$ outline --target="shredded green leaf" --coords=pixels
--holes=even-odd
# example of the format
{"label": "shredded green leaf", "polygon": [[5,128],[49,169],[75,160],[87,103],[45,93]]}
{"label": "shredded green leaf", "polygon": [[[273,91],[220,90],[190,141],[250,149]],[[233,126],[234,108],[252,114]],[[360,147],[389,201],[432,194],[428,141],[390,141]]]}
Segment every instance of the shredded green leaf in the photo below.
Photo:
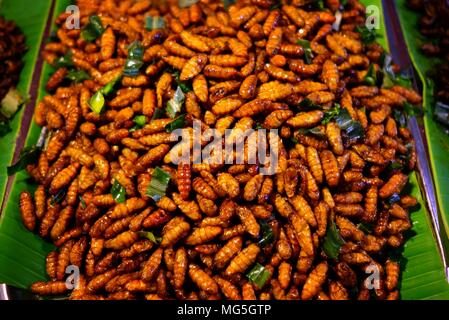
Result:
{"label": "shredded green leaf", "polygon": [[67,75],[66,78],[71,81],[77,83],[79,83],[85,80],[87,80],[91,78],[89,74],[86,71],[82,70],[70,69],[72,70],[69,70]]}
{"label": "shredded green leaf", "polygon": [[362,222],[357,225],[358,229],[362,231],[366,234],[370,234],[372,233],[374,228],[372,224],[366,222]]}
{"label": "shredded green leaf", "polygon": [[147,16],[146,19],[146,24],[145,28],[148,30],[162,29],[165,28],[165,22],[163,17],[159,16]]}
{"label": "shredded green leaf", "polygon": [[353,120],[350,115],[347,109],[343,108],[341,108],[339,113],[335,116],[335,120],[339,126],[341,130],[345,131],[349,140],[356,140],[360,138],[364,137],[364,130],[360,122],[356,121]]}
{"label": "shredded green leaf", "polygon": [[198,2],[200,1],[198,0],[178,0],[178,6],[181,8],[185,8],[189,7]]}
{"label": "shredded green leaf", "polygon": [[364,25],[362,26],[357,26],[355,30],[359,33],[361,34],[362,43],[366,45],[370,44],[376,41],[377,36],[375,29],[369,29]]}
{"label": "shredded green leaf", "polygon": [[393,61],[392,57],[388,54],[384,54],[383,60],[384,60],[382,72],[383,72],[383,76],[382,87],[385,88],[389,88],[395,85],[399,85],[404,87],[411,88],[412,85],[410,76],[403,73],[395,73],[393,69]]}
{"label": "shredded green leaf", "polygon": [[252,269],[248,272],[247,277],[249,280],[259,288],[263,288],[266,283],[270,277],[271,275],[270,273],[265,267],[258,263],[256,263]]}
{"label": "shredded green leaf", "polygon": [[177,129],[183,128],[186,124],[186,114],[182,114],[176,118],[171,122],[165,126],[165,128],[167,132],[171,132]]}
{"label": "shredded green leaf", "polygon": [[105,99],[103,94],[101,90],[99,90],[89,99],[88,103],[92,111],[96,113],[97,114],[101,114],[104,108],[105,104]]}
{"label": "shredded green leaf", "polygon": [[107,96],[114,92],[117,85],[120,81],[122,77],[123,76],[120,76],[108,83],[94,94],[89,100],[88,103],[92,111],[98,114],[101,114],[104,108],[105,104],[105,96]]}
{"label": "shredded green leaf", "polygon": [[323,119],[321,123],[324,125],[325,125],[328,123],[340,113],[340,110],[341,108],[339,104],[334,104],[334,107],[330,109],[325,111],[325,114]]}
{"label": "shredded green leaf", "polygon": [[409,116],[422,116],[423,114],[423,110],[418,106],[413,105],[406,101],[405,101],[403,105],[403,109],[405,113]]}
{"label": "shredded green leaf", "polygon": [[328,225],[328,226],[325,238],[323,244],[323,249],[325,253],[329,258],[333,259],[337,259],[339,255],[341,247],[342,247],[345,242],[340,235],[339,231],[334,221],[331,221]]}
{"label": "shredded green leaf", "polygon": [[325,7],[324,0],[315,0],[314,3],[315,1],[315,6],[318,10],[323,11],[325,10]]}
{"label": "shredded green leaf", "polygon": [[134,117],[133,122],[142,127],[146,124],[146,116],[142,115],[139,115]]}
{"label": "shredded green leaf", "polygon": [[155,244],[159,244],[162,240],[162,238],[160,237],[155,236],[152,232],[146,231],[139,231],[138,234],[141,237],[147,238],[148,239]]}
{"label": "shredded green leaf", "polygon": [[153,115],[151,120],[159,119],[164,118],[165,114],[165,110],[162,108],[156,108]]}
{"label": "shredded green leaf", "polygon": [[173,119],[180,112],[182,108],[182,106],[185,100],[185,96],[181,88],[178,86],[174,94],[173,98],[168,101],[166,111],[168,116]]}
{"label": "shredded green leaf", "polygon": [[101,19],[96,15],[94,15],[89,17],[89,23],[82,29],[81,34],[84,39],[89,42],[91,42],[95,40],[101,36],[105,30],[102,24]]}
{"label": "shredded green leaf", "polygon": [[396,121],[399,125],[399,126],[403,128],[407,127],[407,118],[404,112],[403,113],[400,109],[394,108],[393,111],[393,116]]}
{"label": "shredded green leaf", "polygon": [[54,66],[56,68],[68,68],[73,67],[72,54],[71,50],[70,52],[69,50],[65,55],[60,57],[55,61]]}
{"label": "shredded green leaf", "polygon": [[226,10],[230,7],[228,6],[230,6],[235,3],[235,0],[222,0],[225,11]]}
{"label": "shredded green leaf", "polygon": [[53,207],[53,205],[61,203],[65,196],[67,191],[65,190],[67,189],[60,189],[56,194],[51,197],[50,203]]}
{"label": "shredded green leaf", "polygon": [[32,163],[37,162],[38,159],[41,151],[41,148],[36,146],[30,146],[32,147],[27,147],[23,149],[20,153],[20,155],[19,159],[16,163],[12,165],[7,168],[7,172],[8,176],[10,176],[26,168],[27,165]]}
{"label": "shredded green leaf", "polygon": [[135,41],[129,45],[128,50],[128,56],[125,65],[123,74],[126,76],[130,77],[134,77],[138,75],[140,70],[143,65],[143,59],[144,49],[142,45],[139,41]]}
{"label": "shredded green leaf", "polygon": [[304,50],[304,59],[307,65],[308,64],[312,64],[313,57],[313,53],[310,45],[310,41],[303,39],[299,39],[298,41],[297,39],[297,44],[299,44]]}
{"label": "shredded green leaf", "polygon": [[84,199],[81,195],[78,196],[80,203],[82,209],[86,209],[87,207],[86,203]]}
{"label": "shredded green leaf", "polygon": [[311,100],[307,98],[306,98],[299,103],[300,110],[321,110],[323,109],[320,105],[316,104]]}
{"label": "shredded green leaf", "polygon": [[130,127],[129,131],[132,132],[140,129],[144,127],[146,123],[146,116],[142,115],[139,115],[134,117],[133,121],[135,124],[131,129]]}
{"label": "shredded green leaf", "polygon": [[372,86],[375,86],[377,83],[377,73],[374,64],[371,64],[366,75],[365,74],[364,80],[365,84]]}
{"label": "shredded green leaf", "polygon": [[103,94],[103,95],[107,96],[114,92],[116,90],[117,84],[121,81],[122,77],[123,76],[118,76],[117,78],[108,83],[101,89],[100,89]]}
{"label": "shredded green leaf", "polygon": [[147,195],[152,198],[156,202],[160,200],[165,194],[171,177],[169,173],[165,172],[162,168],[158,167],[156,167],[151,177],[151,180],[146,192]]}
{"label": "shredded green leaf", "polygon": [[273,231],[271,227],[266,221],[262,220],[258,222],[260,223],[259,224],[261,229],[261,238],[258,242],[258,245],[262,247],[264,247],[270,244],[274,241],[274,235]]}
{"label": "shredded green leaf", "polygon": [[121,203],[125,202],[126,198],[126,189],[116,180],[115,179],[113,185],[111,189],[111,193],[114,199],[117,203]]}
{"label": "shredded green leaf", "polygon": [[326,138],[326,134],[318,127],[313,127],[315,128],[305,128],[299,129],[299,131],[298,132],[303,135],[311,135],[317,137],[317,138],[322,139]]}
{"label": "shredded green leaf", "polygon": [[388,204],[392,205],[393,204],[400,201],[400,196],[396,193],[395,193],[386,200]]}
{"label": "shredded green leaf", "polygon": [[192,91],[192,87],[191,84],[188,83],[180,80],[180,71],[178,70],[172,70],[171,72],[177,84],[181,89],[184,93],[186,93]]}

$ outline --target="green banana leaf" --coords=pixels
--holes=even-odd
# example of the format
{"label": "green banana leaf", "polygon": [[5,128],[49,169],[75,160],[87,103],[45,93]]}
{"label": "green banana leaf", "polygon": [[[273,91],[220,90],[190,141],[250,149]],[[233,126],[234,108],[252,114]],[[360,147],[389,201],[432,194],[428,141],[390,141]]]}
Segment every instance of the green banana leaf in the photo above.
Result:
{"label": "green banana leaf", "polygon": [[[417,180],[416,173],[411,173],[410,180],[411,194],[417,198],[420,204],[419,209],[411,213],[411,219],[413,223],[413,227],[410,233],[410,237],[404,246],[401,261],[402,277],[400,285],[401,298],[405,300],[436,299],[449,299],[449,285],[445,277],[444,267],[438,249],[434,235],[430,214],[427,209]],[[390,51],[390,44],[389,44],[384,20],[382,0],[360,0],[365,6],[372,5],[377,6],[380,10],[382,14],[380,24],[380,28],[377,33],[379,37],[377,41],[383,46],[385,50]]]}
{"label": "green banana leaf", "polygon": [[435,103],[433,82],[427,76],[428,71],[432,70],[437,62],[437,59],[426,56],[419,49],[420,45],[426,42],[426,38],[418,31],[418,21],[421,14],[413,11],[406,7],[406,0],[396,0],[395,2],[400,22],[411,59],[421,79],[423,86],[423,107],[425,108],[424,125],[429,148],[429,154],[439,205],[445,231],[449,235],[449,189],[447,188],[449,181],[449,167],[446,162],[449,158],[449,136],[443,132],[441,125],[436,122],[433,118],[433,114]]}
{"label": "green banana leaf", "polygon": [[[22,225],[18,211],[18,203],[19,195],[22,190],[34,190],[34,186],[30,184],[26,173],[19,173],[15,178],[6,209],[0,221],[0,281],[22,288],[28,288],[33,281],[45,279],[45,255],[54,248],[26,230]],[[411,214],[413,225],[411,237],[404,247],[400,261],[404,270],[400,284],[402,299],[449,299],[449,287],[444,277],[443,266],[433,234],[430,219],[420,192],[415,173],[410,177],[410,189],[412,194],[419,199],[420,208]],[[33,123],[28,134],[26,146],[35,144],[39,135],[40,129],[37,125]],[[52,69],[45,65],[40,86],[40,99],[45,95],[44,84]],[[383,18],[379,32],[379,42],[388,50],[388,44]],[[70,2],[69,0],[56,0],[55,13],[61,12]],[[361,0],[366,5],[372,4],[382,8],[381,0]]]}
{"label": "green banana leaf", "polygon": [[[0,2],[0,14],[9,20],[14,20],[21,29],[26,38],[26,43],[28,50],[23,58],[24,66],[20,75],[20,80],[16,88],[22,93],[25,98],[29,96],[30,89],[36,62],[39,52],[39,47],[43,36],[51,5],[51,1],[9,1],[5,0]],[[15,142],[19,132],[24,112],[24,105],[16,115],[11,122],[11,127],[12,131],[0,139],[0,177],[0,196],[3,200],[8,177],[6,171],[6,166],[10,164],[13,159]]]}

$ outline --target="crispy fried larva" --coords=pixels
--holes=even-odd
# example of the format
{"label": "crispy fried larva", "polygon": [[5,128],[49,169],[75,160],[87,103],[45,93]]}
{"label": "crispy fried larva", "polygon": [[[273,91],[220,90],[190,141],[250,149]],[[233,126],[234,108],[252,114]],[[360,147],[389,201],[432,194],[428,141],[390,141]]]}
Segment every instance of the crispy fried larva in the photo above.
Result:
{"label": "crispy fried larva", "polygon": [[260,231],[260,226],[251,210],[246,207],[240,206],[238,206],[236,211],[241,221],[244,226],[247,233],[249,233],[252,237],[256,237],[259,235]]}
{"label": "crispy fried larva", "polygon": [[145,263],[143,266],[141,277],[142,277],[142,280],[149,281],[151,281],[156,275],[158,269],[162,261],[163,252],[163,248],[159,248],[154,251],[150,257]]}
{"label": "crispy fried larva", "polygon": [[226,191],[230,198],[237,198],[240,193],[240,189],[239,182],[230,174],[225,172],[223,173],[218,174],[218,183],[222,189]]}
{"label": "crispy fried larva", "polygon": [[212,240],[222,233],[222,228],[217,226],[204,226],[206,227],[201,227],[193,230],[191,234],[185,239],[185,244],[190,245],[196,245],[203,244]]}
{"label": "crispy fried larva", "polygon": [[[376,43],[365,45],[355,28],[364,24],[364,8],[357,0],[347,1],[326,0],[322,11],[299,0],[274,6],[271,0],[240,0],[226,8],[217,0],[202,1],[181,9],[176,3],[152,7],[151,1],[123,1],[116,5],[110,0],[100,5],[80,0],[77,4],[83,9],[82,28],[89,22],[89,16],[98,11],[105,31],[95,42],[86,42],[80,30],[64,30],[65,12],[57,18],[57,40],[46,45],[42,56],[53,64],[66,54],[70,54],[74,70],[84,70],[91,78],[74,84],[67,76],[70,68],[58,68],[46,86],[51,92],[37,104],[34,117],[38,125],[47,127],[49,135],[44,151],[26,170],[39,185],[33,197],[25,191],[20,198],[20,210],[26,227],[53,241],[58,248],[47,257],[46,270],[52,282],[35,284],[35,291],[42,294],[67,293],[62,284],[68,263],[80,267],[80,287],[69,294],[71,299],[319,299],[398,299],[399,267],[385,253],[404,244],[404,232],[413,226],[408,211],[418,201],[406,194],[407,176],[416,165],[416,150],[410,131],[399,124],[394,116],[404,103],[421,104],[422,98],[412,90],[396,85],[388,89],[364,83],[372,65],[378,71],[383,49]],[[204,136],[195,136],[196,120],[200,120],[200,133],[207,135],[213,129],[234,139],[247,130],[261,129],[278,131],[274,138],[271,131],[268,141],[279,146],[273,175],[261,172],[268,164],[259,152],[254,160],[236,150],[229,158],[237,163],[197,163],[196,145],[204,147],[211,141]],[[336,259],[329,258],[323,248],[328,229],[334,221],[344,242]],[[338,104],[362,127],[363,138],[353,139],[338,117],[331,117]],[[369,263],[381,268],[381,287],[371,292],[364,287],[365,271]],[[261,289],[245,278],[257,262],[266,269],[268,279]],[[147,15],[165,17],[166,27],[147,31],[143,24]],[[101,89],[105,99],[104,110],[100,115],[91,110],[90,100]],[[195,134],[177,146],[170,131],[180,126]],[[145,68],[132,59],[129,44],[140,40]],[[168,183],[159,185],[155,172],[158,166],[170,176]],[[174,116],[167,112],[180,96],[178,88],[184,92],[181,107]],[[332,28],[338,9],[342,16],[339,31]],[[245,152],[251,147],[250,138],[262,138],[251,132],[244,142]],[[177,162],[184,146],[194,153]],[[138,73],[132,76],[122,74],[135,66]],[[390,197],[399,195],[400,201],[390,205]],[[405,166],[393,169],[389,164],[397,162]],[[365,223],[373,227],[369,234],[364,231]],[[162,190],[159,199],[155,199],[155,189]],[[305,41],[310,42],[310,53]]]}
{"label": "crispy fried larva", "polygon": [[28,192],[22,192],[20,195],[19,205],[21,217],[25,227],[32,232],[35,228],[36,224],[36,217],[35,208],[31,194]]}
{"label": "crispy fried larva", "polygon": [[138,234],[133,231],[125,231],[114,238],[106,241],[104,245],[106,249],[107,248],[108,248],[116,250],[120,250],[126,248],[130,246],[137,240],[138,236]]}
{"label": "crispy fried larva", "polygon": [[408,181],[408,177],[403,174],[399,173],[392,176],[385,185],[383,185],[379,191],[379,196],[382,198],[386,198],[394,194],[395,193],[400,193],[400,192],[406,184]]}
{"label": "crispy fried larva", "polygon": [[235,237],[231,239],[218,251],[214,257],[214,263],[215,267],[219,269],[223,269],[230,260],[241,250],[242,246],[242,238],[240,237]]}
{"label": "crispy fried larva", "polygon": [[32,284],[30,290],[34,293],[44,296],[53,295],[60,295],[65,293],[69,290],[67,286],[65,281],[56,281],[44,282],[40,281]]}
{"label": "crispy fried larva", "polygon": [[203,290],[207,293],[213,295],[218,293],[218,286],[214,279],[212,278],[198,266],[194,264],[190,264],[189,267],[188,273],[193,282],[202,290]]}
{"label": "crispy fried larva", "polygon": [[301,295],[301,300],[309,300],[317,295],[325,281],[327,276],[328,267],[327,263],[323,262],[318,264],[316,268],[312,270],[307,279],[302,290]]}
{"label": "crispy fried larva", "polygon": [[261,249],[255,244],[251,244],[245,248],[236,255],[231,261],[228,267],[226,268],[225,273],[228,277],[234,274],[243,272],[250,267],[256,259]]}
{"label": "crispy fried larva", "polygon": [[314,110],[316,111],[302,112],[301,112],[297,115],[287,120],[287,124],[295,128],[307,128],[315,126],[317,123],[321,121],[324,116],[323,112],[319,110]]}

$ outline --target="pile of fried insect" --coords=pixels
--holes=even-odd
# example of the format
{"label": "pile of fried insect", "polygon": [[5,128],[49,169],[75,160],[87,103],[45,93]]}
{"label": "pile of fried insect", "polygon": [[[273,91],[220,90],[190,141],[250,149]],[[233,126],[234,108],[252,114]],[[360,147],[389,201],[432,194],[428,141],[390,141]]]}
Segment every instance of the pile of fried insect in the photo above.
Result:
{"label": "pile of fried insect", "polygon": [[[239,0],[233,3],[210,0],[153,4],[149,1],[79,0],[82,30],[66,29],[67,12],[57,17],[57,40],[46,45],[43,58],[57,69],[46,84],[49,92],[35,108],[35,123],[48,129],[49,137],[37,161],[26,168],[39,185],[33,195],[25,190],[20,197],[20,209],[25,226],[59,247],[49,254],[45,263],[50,281],[33,283],[30,290],[43,296],[68,294],[71,299],[290,299],[294,300],[399,299],[400,264],[389,255],[405,243],[404,233],[412,227],[409,211],[418,201],[404,190],[416,161],[414,142],[405,122],[404,104],[420,105],[422,97],[412,90],[395,84],[384,72],[385,53],[365,24],[365,7],[356,0],[338,1],[307,1]],[[279,158],[274,175],[262,175],[258,164],[173,163],[171,132],[176,128],[192,128],[192,121],[201,121],[201,129],[231,130],[236,133],[255,128],[278,129],[278,135],[269,138],[279,146]],[[68,265],[78,266],[81,274],[77,288],[71,291],[65,282]],[[378,277],[374,282],[368,279],[376,269]]]}

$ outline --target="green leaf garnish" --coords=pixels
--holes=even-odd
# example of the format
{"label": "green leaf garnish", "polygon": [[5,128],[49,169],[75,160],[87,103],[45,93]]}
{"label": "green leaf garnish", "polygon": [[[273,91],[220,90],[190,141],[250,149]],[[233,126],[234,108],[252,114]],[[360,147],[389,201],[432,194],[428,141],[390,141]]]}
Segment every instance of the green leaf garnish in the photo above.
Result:
{"label": "green leaf garnish", "polygon": [[307,98],[306,98],[300,102],[298,106],[300,107],[300,110],[321,110],[323,109],[320,105],[316,104],[311,100]]}
{"label": "green leaf garnish", "polygon": [[358,229],[362,231],[366,234],[370,234],[372,233],[374,228],[372,224],[364,222],[357,224]]}
{"label": "green leaf garnish", "polygon": [[8,176],[10,176],[26,168],[27,165],[36,162],[38,159],[41,151],[41,147],[33,146],[29,147],[26,147],[20,152],[20,156],[18,161],[14,164],[8,167],[7,168],[7,172]]}
{"label": "green leaf garnish", "polygon": [[94,15],[89,17],[89,23],[82,29],[81,34],[81,35],[86,41],[91,42],[95,40],[101,36],[105,30],[102,24],[101,19],[96,15]]}
{"label": "green leaf garnish", "polygon": [[340,105],[336,103],[333,108],[330,109],[325,111],[325,114],[323,119],[321,123],[324,125],[325,125],[328,123],[340,113],[340,109],[341,109]]}
{"label": "green leaf garnish", "polygon": [[162,29],[165,28],[165,22],[163,17],[159,16],[148,16],[147,15],[146,20],[145,28],[148,30]]}
{"label": "green leaf garnish", "polygon": [[53,205],[61,203],[64,198],[66,194],[66,189],[61,189],[54,195],[52,197],[50,201],[50,203],[53,207]]}
{"label": "green leaf garnish", "polygon": [[325,10],[325,7],[324,0],[315,0],[314,3],[315,6],[318,10],[323,11]]}
{"label": "green leaf garnish", "polygon": [[183,114],[174,119],[174,120],[165,126],[165,128],[167,132],[171,132],[177,129],[183,128],[186,124],[186,116],[187,115]]}
{"label": "green leaf garnish", "polygon": [[139,115],[134,117],[133,122],[142,127],[146,124],[146,116],[142,115]]}
{"label": "green leaf garnish", "polygon": [[181,89],[184,93],[185,93],[189,92],[193,90],[191,84],[188,83],[179,79],[180,75],[180,71],[178,70],[172,70],[171,73],[175,80],[177,84]]}
{"label": "green leaf garnish", "polygon": [[111,93],[115,91],[117,84],[121,80],[122,76],[120,76],[108,83],[94,94],[89,100],[88,103],[92,111],[96,113],[97,114],[101,114],[104,108],[105,104],[105,96],[107,96],[111,94]]}
{"label": "green leaf garnish", "polygon": [[168,101],[167,104],[166,112],[168,116],[172,119],[176,117],[176,114],[180,112],[182,108],[182,106],[185,100],[185,96],[181,88],[178,86],[174,94],[173,98]]}
{"label": "green leaf garnish", "polygon": [[108,83],[102,88],[100,89],[103,94],[103,95],[107,96],[114,92],[116,90],[117,84],[121,81],[122,77],[123,76],[118,76],[117,78]]}
{"label": "green leaf garnish", "polygon": [[323,249],[327,256],[332,259],[337,259],[339,255],[341,247],[342,247],[345,242],[340,235],[339,231],[334,221],[331,221],[328,226],[327,229],[326,235],[323,244]]}
{"label": "green leaf garnish", "polygon": [[105,99],[103,94],[101,90],[99,90],[89,99],[88,104],[93,112],[97,114],[101,114],[104,108],[105,104]]}
{"label": "green leaf garnish", "polygon": [[270,272],[261,265],[262,264],[256,263],[252,269],[246,275],[249,280],[259,288],[263,288],[265,284],[270,277]]}
{"label": "green leaf garnish", "polygon": [[152,198],[156,202],[160,200],[165,194],[171,177],[169,173],[165,172],[162,168],[158,167],[156,167],[151,177],[151,180],[146,192],[146,196],[147,195]]}
{"label": "green leaf garnish", "polygon": [[126,189],[116,180],[115,179],[113,185],[111,189],[111,193],[114,199],[117,203],[121,203],[125,202],[126,198]]}
{"label": "green leaf garnish", "polygon": [[143,65],[143,59],[144,49],[142,45],[139,41],[135,41],[129,45],[128,50],[128,56],[125,65],[123,74],[126,76],[130,77],[134,77],[138,75],[140,69]]}
{"label": "green leaf garnish", "polygon": [[423,110],[418,106],[413,105],[406,101],[405,101],[403,105],[403,109],[405,113],[409,116],[422,116],[423,114]]}
{"label": "green leaf garnish", "polygon": [[386,199],[387,203],[391,205],[395,203],[400,201],[400,196],[396,193],[393,194],[393,195]]}
{"label": "green leaf garnish", "polygon": [[304,50],[304,57],[306,64],[312,64],[313,57],[313,53],[310,45],[310,41],[303,39],[299,39],[298,41],[297,39],[297,44],[299,44]]}
{"label": "green leaf garnish", "polygon": [[357,26],[355,30],[359,33],[361,34],[361,39],[363,44],[366,45],[370,44],[376,41],[377,35],[375,30],[373,29],[369,29],[364,25],[362,26]]}
{"label": "green leaf garnish", "polygon": [[389,88],[395,85],[399,85],[404,87],[411,88],[412,85],[410,76],[403,73],[395,73],[393,69],[393,61],[392,57],[388,54],[384,54],[383,59],[384,60],[383,65],[383,70],[382,68],[383,75],[382,88]]}
{"label": "green leaf garnish", "polygon": [[165,117],[165,110],[162,108],[156,108],[153,115],[151,120],[161,119]]}
{"label": "green leaf garnish", "polygon": [[371,86],[375,86],[377,83],[377,74],[374,63],[373,65],[372,63],[369,68],[367,73],[364,78],[364,83]]}
{"label": "green leaf garnish", "polygon": [[399,125],[401,127],[407,127],[407,118],[404,112],[399,109],[395,108],[394,110],[393,108],[393,116],[396,121]]}
{"label": "green leaf garnish", "polygon": [[71,81],[77,83],[79,83],[85,80],[87,80],[91,78],[89,74],[84,70],[80,70],[72,69],[68,71],[66,78]]}
{"label": "green leaf garnish", "polygon": [[303,128],[298,130],[299,133],[303,135],[312,135],[320,139],[322,139],[326,138],[326,134],[318,127],[313,127],[315,128]]}
{"label": "green leaf garnish", "polygon": [[230,7],[228,6],[230,6],[235,3],[235,0],[222,0],[225,11],[226,10]]}
{"label": "green leaf garnish", "polygon": [[258,245],[262,247],[264,247],[270,244],[274,241],[274,235],[273,231],[271,227],[266,221],[263,220],[259,222],[261,233],[261,238],[258,242]]}
{"label": "green leaf garnish", "polygon": [[144,127],[146,123],[146,116],[142,115],[139,115],[134,117],[133,121],[135,124],[131,129],[130,127],[129,131],[132,132],[140,129]]}
{"label": "green leaf garnish", "polygon": [[159,244],[162,240],[162,238],[160,237],[155,236],[152,232],[146,231],[139,231],[138,234],[141,237],[147,238],[148,239],[155,244]]}
{"label": "green leaf garnish", "polygon": [[78,195],[78,196],[80,203],[82,209],[86,209],[87,207],[86,203],[84,199],[81,195]]}
{"label": "green leaf garnish", "polygon": [[54,66],[56,68],[69,68],[73,66],[72,56],[72,52],[70,51],[68,51],[65,55],[60,57],[55,61]]}
{"label": "green leaf garnish", "polygon": [[335,116],[335,120],[341,130],[345,131],[349,140],[356,140],[360,138],[364,137],[364,130],[360,122],[356,121],[353,120],[350,115],[347,109],[343,108],[339,108],[339,112]]}

